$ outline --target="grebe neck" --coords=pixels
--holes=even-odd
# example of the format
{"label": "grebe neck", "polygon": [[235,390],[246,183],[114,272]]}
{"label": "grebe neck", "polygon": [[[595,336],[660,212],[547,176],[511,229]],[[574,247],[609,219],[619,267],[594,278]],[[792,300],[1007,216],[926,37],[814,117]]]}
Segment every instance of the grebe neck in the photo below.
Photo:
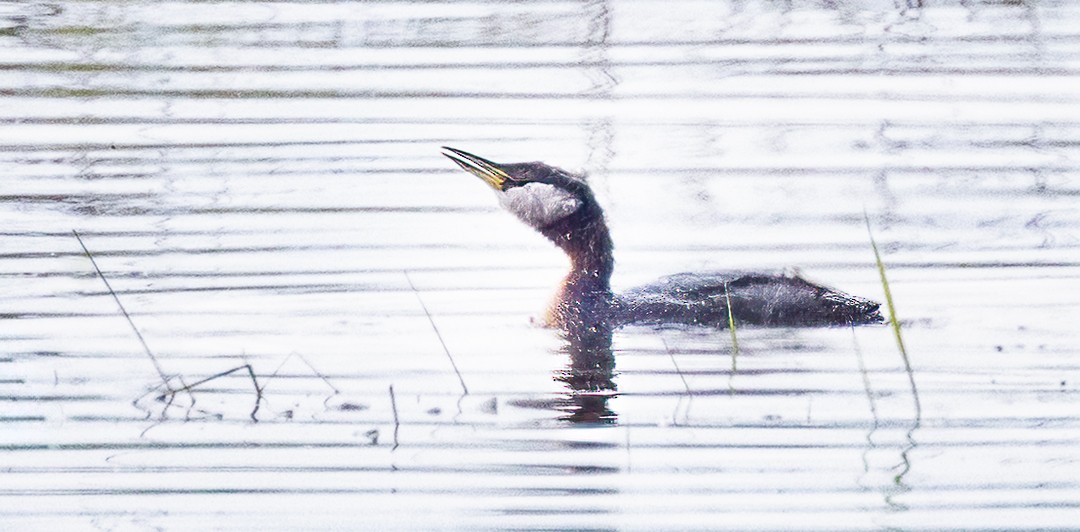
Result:
{"label": "grebe neck", "polygon": [[539,231],[566,253],[570,260],[570,269],[549,310],[547,320],[549,325],[565,327],[569,325],[597,322],[607,319],[612,303],[613,297],[610,286],[610,279],[614,269],[613,244],[601,210],[594,200],[588,202],[576,212]]}

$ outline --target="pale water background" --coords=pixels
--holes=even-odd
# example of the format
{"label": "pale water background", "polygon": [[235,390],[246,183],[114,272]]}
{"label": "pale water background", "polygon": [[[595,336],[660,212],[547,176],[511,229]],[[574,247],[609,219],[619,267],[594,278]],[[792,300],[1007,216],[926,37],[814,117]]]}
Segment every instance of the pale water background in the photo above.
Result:
{"label": "pale water background", "polygon": [[[626,1],[286,3],[77,1],[0,3],[0,530],[386,529],[395,528],[638,530],[678,529],[917,530],[1080,529],[1080,211],[1080,6],[1068,1],[720,1]],[[557,379],[569,361],[560,335],[531,325],[567,266],[561,254],[499,208],[485,186],[438,154],[444,144],[500,161],[540,160],[589,174],[614,231],[620,289],[686,269],[801,267],[807,277],[882,301],[884,297],[862,213],[867,212],[890,276],[921,412],[890,328],[739,330],[736,362],[727,330],[629,328],[615,333],[616,385],[607,423],[570,424],[573,392]],[[263,393],[260,403],[244,369],[161,403],[162,377],[71,231],[78,231],[174,389],[248,363]]]}

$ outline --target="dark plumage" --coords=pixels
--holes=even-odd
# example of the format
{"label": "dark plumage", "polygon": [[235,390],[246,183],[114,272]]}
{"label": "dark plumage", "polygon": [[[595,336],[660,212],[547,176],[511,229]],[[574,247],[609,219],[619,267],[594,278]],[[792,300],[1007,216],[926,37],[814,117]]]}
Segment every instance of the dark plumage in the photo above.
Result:
{"label": "dark plumage", "polygon": [[856,325],[882,322],[877,303],[812,283],[796,275],[753,272],[723,272],[683,273],[662,278],[651,284],[635,288],[618,295],[611,293],[610,278],[614,269],[613,246],[602,210],[589,187],[582,178],[540,162],[499,164],[453,148],[444,148],[444,154],[464,169],[480,177],[495,189],[505,207],[550,240],[570,257],[571,268],[548,311],[547,322],[571,332],[598,328],[607,329],[633,323],[659,324],[672,323],[728,327],[729,311],[737,324],[798,327]]}
{"label": "dark plumage", "polygon": [[812,283],[794,274],[774,274],[754,272],[708,272],[704,273],[683,273],[662,278],[651,284],[627,291],[617,298],[618,314],[624,323],[640,322],[649,323],[679,322],[724,327],[728,324],[727,300],[731,301],[732,315],[738,323],[767,326],[821,326],[877,323],[881,321],[877,303]]}

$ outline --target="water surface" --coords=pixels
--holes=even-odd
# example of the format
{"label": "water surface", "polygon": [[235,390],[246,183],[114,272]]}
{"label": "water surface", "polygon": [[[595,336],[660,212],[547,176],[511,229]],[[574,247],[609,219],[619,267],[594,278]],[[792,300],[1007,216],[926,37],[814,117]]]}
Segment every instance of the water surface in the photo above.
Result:
{"label": "water surface", "polygon": [[[112,2],[86,1],[0,3],[0,513],[5,528],[22,529],[555,529],[1003,530],[1077,528],[1080,521],[1077,305],[1079,301],[1080,9],[1068,2],[664,2],[653,1],[352,3]],[[865,211],[885,262],[912,370],[909,375],[890,329],[737,329],[738,358],[727,330],[631,327],[615,332],[592,395],[571,389],[572,349],[558,334],[532,325],[567,265],[556,249],[500,210],[485,186],[438,155],[445,144],[500,161],[540,160],[589,175],[617,241],[617,289],[686,270],[800,268],[805,276],[877,300],[885,298],[864,221]],[[193,392],[158,401],[163,392],[194,385]]]}

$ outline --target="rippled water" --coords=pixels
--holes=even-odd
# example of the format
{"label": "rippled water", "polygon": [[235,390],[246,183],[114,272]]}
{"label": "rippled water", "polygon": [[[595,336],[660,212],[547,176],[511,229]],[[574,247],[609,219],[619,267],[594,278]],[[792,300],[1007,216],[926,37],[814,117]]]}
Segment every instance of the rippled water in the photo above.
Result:
{"label": "rippled water", "polygon": [[[1080,367],[1075,310],[1080,299],[1080,8],[1067,1],[869,2],[655,1],[348,3],[116,2],[0,2],[0,529],[33,529],[675,529],[1080,529]],[[588,173],[613,229],[619,289],[687,269],[800,267],[805,276],[881,301],[884,295],[863,217],[866,212],[884,259],[912,370],[908,373],[891,329],[737,329],[738,357],[727,330],[631,327],[615,332],[608,375],[617,392],[584,396],[566,386],[571,354],[559,334],[531,325],[567,266],[558,251],[500,209],[483,185],[439,155],[444,144],[502,161],[539,160]]]}

